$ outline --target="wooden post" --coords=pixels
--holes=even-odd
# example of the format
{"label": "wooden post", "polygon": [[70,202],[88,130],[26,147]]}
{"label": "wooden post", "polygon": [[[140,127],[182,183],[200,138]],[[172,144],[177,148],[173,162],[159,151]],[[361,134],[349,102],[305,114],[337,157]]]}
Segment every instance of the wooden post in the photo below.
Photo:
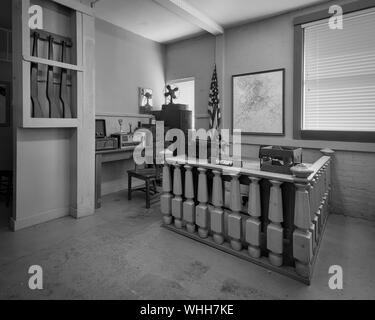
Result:
{"label": "wooden post", "polygon": [[317,210],[316,215],[320,217],[321,220],[320,225],[319,231],[320,233],[324,223],[324,213],[323,202],[324,190],[324,186],[323,181],[324,183],[323,173],[323,169],[320,169],[317,174],[318,178],[318,191],[319,189],[318,195],[318,199],[317,203],[318,207]]}
{"label": "wooden post", "polygon": [[231,239],[230,244],[233,249],[239,251],[242,249],[241,239],[242,233],[242,226],[241,217],[239,213],[241,209],[240,187],[239,178],[239,174],[232,174],[231,189],[231,207],[232,213],[228,217],[228,234]]}
{"label": "wooden post", "polygon": [[193,175],[192,171],[192,167],[188,165],[185,165],[185,195],[186,201],[184,201],[183,206],[183,219],[186,223],[186,228],[188,232],[193,233],[195,232],[195,211],[194,194]]}
{"label": "wooden post", "polygon": [[316,182],[315,178],[313,178],[310,185],[309,190],[309,195],[310,211],[311,225],[310,230],[312,234],[313,238],[312,242],[313,244],[313,250],[315,250],[315,245],[317,241],[318,237],[319,229],[319,223],[320,213],[314,209],[316,209],[315,201],[316,202],[315,197],[316,199]]}
{"label": "wooden post", "polygon": [[[270,191],[269,208],[269,213],[268,215],[271,222],[267,228],[267,247],[269,251],[269,257],[270,263],[276,266],[281,266],[283,262],[283,256],[282,258],[283,248],[283,229],[280,222],[283,222],[283,214],[282,197],[281,186],[282,182],[273,180],[271,180],[272,186]],[[308,212],[309,218],[310,216],[310,212]]]}
{"label": "wooden post", "polygon": [[198,196],[197,196],[199,203],[196,207],[196,223],[198,226],[198,233],[201,238],[208,238],[208,208],[207,204],[208,200],[208,192],[207,183],[206,168],[198,168],[199,173],[198,182]]}
{"label": "wooden post", "polygon": [[261,255],[260,244],[261,222],[259,218],[261,215],[261,202],[260,193],[259,178],[253,177],[249,177],[251,183],[249,186],[249,193],[248,212],[251,217],[246,220],[245,227],[245,239],[248,244],[248,249],[249,255],[255,258],[259,258]]}
{"label": "wooden post", "polygon": [[295,231],[293,233],[293,255],[295,259],[295,264],[296,272],[302,276],[309,277],[311,272],[310,268],[310,264],[312,257],[312,235],[310,230],[311,222],[310,212],[309,193],[308,195],[309,184],[301,182],[295,184],[296,188],[297,188],[295,198],[295,204],[294,223],[296,227]]}
{"label": "wooden post", "polygon": [[214,205],[214,209],[211,212],[211,229],[213,232],[213,238],[216,243],[221,244],[224,242],[224,238],[223,234],[224,230],[223,219],[223,211],[222,207],[223,205],[223,188],[221,175],[221,171],[214,170],[213,173],[214,173],[212,193],[212,204]]}
{"label": "wooden post", "polygon": [[163,220],[165,224],[171,224],[172,222],[171,209],[171,202],[173,197],[171,193],[172,189],[172,186],[170,170],[169,165],[165,162],[163,169],[163,182],[162,180],[163,193],[161,196],[161,201],[160,199],[161,207],[161,211],[163,215]]}
{"label": "wooden post", "polygon": [[326,180],[325,193],[325,202],[324,217],[323,224],[328,217],[328,216],[330,209],[330,202],[332,195],[332,187],[331,183],[333,166],[333,159],[335,152],[328,148],[326,148],[319,151],[326,156],[330,157],[330,158],[326,165],[326,172],[325,176]]}
{"label": "wooden post", "polygon": [[181,169],[179,164],[174,164],[175,168],[174,170],[173,187],[173,192],[175,196],[172,200],[172,215],[174,218],[174,224],[176,228],[182,228],[182,205],[183,201],[182,196],[182,186]]}
{"label": "wooden post", "polygon": [[323,207],[323,216],[321,220],[322,226],[323,226],[325,220],[328,215],[328,198],[329,194],[328,189],[328,182],[327,184],[328,178],[328,174],[329,162],[327,162],[323,167],[324,172],[323,176],[324,176],[323,186],[324,188],[323,195],[323,199],[322,203]]}

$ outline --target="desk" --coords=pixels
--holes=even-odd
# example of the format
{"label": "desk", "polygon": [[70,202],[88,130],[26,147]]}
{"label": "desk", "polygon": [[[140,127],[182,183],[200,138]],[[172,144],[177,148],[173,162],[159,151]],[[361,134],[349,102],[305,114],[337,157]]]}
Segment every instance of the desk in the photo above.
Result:
{"label": "desk", "polygon": [[133,152],[136,146],[131,146],[120,149],[97,151],[95,159],[96,160],[95,171],[95,207],[96,209],[101,207],[101,193],[102,171],[102,164],[104,163],[117,161],[124,160],[128,160],[133,158]]}

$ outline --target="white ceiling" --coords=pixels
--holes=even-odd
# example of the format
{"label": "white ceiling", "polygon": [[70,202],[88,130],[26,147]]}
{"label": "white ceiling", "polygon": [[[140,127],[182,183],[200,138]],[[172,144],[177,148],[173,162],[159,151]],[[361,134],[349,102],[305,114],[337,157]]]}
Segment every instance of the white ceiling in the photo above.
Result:
{"label": "white ceiling", "polygon": [[[95,4],[96,16],[113,24],[155,41],[163,43],[169,42],[196,35],[204,31],[200,28],[188,22],[184,18],[169,11],[152,0],[101,0]],[[185,0],[190,4],[220,25],[224,27],[228,27],[241,24],[245,22],[275,15],[285,12],[317,3],[328,1],[326,0]]]}
{"label": "white ceiling", "polygon": [[203,31],[200,28],[185,21],[180,17],[162,7],[158,4],[151,0],[101,0],[95,4],[95,12],[97,17],[125,29],[140,35],[146,38],[162,43],[200,33]]}
{"label": "white ceiling", "polygon": [[328,0],[185,0],[212,19],[224,27],[229,27],[250,21],[278,14],[322,2],[328,2]]}

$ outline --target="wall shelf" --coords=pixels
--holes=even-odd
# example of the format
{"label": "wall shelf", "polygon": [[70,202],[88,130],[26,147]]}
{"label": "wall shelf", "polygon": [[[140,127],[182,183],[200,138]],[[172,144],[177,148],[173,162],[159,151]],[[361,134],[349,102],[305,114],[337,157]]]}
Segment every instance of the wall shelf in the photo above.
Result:
{"label": "wall shelf", "polygon": [[42,58],[38,57],[34,57],[29,55],[24,55],[23,58],[24,61],[36,63],[45,65],[50,66],[71,70],[79,72],[84,72],[83,67],[66,63],[64,63],[52,60]]}
{"label": "wall shelf", "polygon": [[141,114],[123,113],[98,113],[97,112],[96,117],[116,117],[133,118],[144,118],[148,119],[153,117],[152,115],[146,114]]}
{"label": "wall shelf", "polygon": [[38,118],[31,118],[26,121],[24,121],[23,126],[23,128],[77,128],[78,126],[78,120],[76,119],[70,119]]}

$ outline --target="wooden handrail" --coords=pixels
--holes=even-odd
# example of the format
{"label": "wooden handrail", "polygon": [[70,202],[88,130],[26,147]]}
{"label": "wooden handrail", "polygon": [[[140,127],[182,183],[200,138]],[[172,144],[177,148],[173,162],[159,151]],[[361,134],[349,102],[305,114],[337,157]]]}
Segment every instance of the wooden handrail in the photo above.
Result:
{"label": "wooden handrail", "polygon": [[198,160],[196,159],[186,158],[182,156],[178,156],[176,157],[169,157],[165,160],[168,164],[172,164],[188,165],[222,172],[225,175],[230,175],[237,174],[261,178],[278,180],[283,182],[287,182],[294,183],[294,176],[290,175],[275,173],[265,171],[255,170],[238,167],[232,167],[220,165],[212,164],[207,161]]}

